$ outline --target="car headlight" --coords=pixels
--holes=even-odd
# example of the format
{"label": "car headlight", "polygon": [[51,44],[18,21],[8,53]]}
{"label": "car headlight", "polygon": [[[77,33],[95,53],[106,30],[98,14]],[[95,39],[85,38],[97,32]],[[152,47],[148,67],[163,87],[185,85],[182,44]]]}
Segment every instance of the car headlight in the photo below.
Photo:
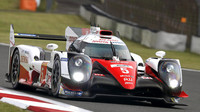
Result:
{"label": "car headlight", "polygon": [[166,61],[162,61],[159,66],[159,73],[160,77],[171,89],[175,89],[181,86],[182,80],[182,74],[181,69],[179,65],[176,61],[168,61],[164,60]]}
{"label": "car headlight", "polygon": [[68,64],[70,77],[74,82],[78,83],[82,83],[87,82],[90,78],[92,70],[92,62],[90,58],[89,57],[84,55],[79,54],[71,57],[70,58]]}
{"label": "car headlight", "polygon": [[82,81],[84,78],[84,74],[80,72],[75,72],[72,77],[73,77],[74,80],[78,82]]}
{"label": "car headlight", "polygon": [[171,63],[170,65],[167,65],[166,70],[168,73],[173,72],[174,71],[174,67]]}
{"label": "car headlight", "polygon": [[178,88],[178,81],[175,79],[171,79],[173,80],[169,80],[169,84],[172,89],[176,88],[177,86]]}
{"label": "car headlight", "polygon": [[75,60],[75,66],[81,66],[83,62],[84,61],[80,58],[79,58]]}

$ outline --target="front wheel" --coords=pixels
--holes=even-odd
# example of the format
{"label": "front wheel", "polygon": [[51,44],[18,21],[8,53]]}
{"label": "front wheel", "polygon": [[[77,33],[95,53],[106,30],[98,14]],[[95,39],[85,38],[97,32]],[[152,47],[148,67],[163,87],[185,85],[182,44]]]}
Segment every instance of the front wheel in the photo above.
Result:
{"label": "front wheel", "polygon": [[53,69],[52,69],[51,84],[51,92],[53,96],[58,97],[60,88],[61,80],[61,67],[60,60],[59,56],[56,56],[54,60]]}
{"label": "front wheel", "polygon": [[12,86],[14,89],[18,89],[20,85],[19,82],[20,67],[20,61],[19,50],[15,50],[12,57],[11,68],[11,72],[10,73]]}

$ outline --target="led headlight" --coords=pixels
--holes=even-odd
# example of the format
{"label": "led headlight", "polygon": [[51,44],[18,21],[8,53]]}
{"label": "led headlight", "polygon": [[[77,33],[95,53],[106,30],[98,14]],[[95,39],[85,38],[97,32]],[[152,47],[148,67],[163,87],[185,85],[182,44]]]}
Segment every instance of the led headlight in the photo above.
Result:
{"label": "led headlight", "polygon": [[182,76],[181,69],[179,65],[176,61],[172,61],[165,60],[161,61],[161,62],[159,66],[159,74],[161,79],[167,84],[169,88],[174,89],[181,87],[182,80]]}
{"label": "led headlight", "polygon": [[78,82],[82,81],[84,78],[84,74],[80,72],[75,72],[72,77],[73,77],[74,80]]}
{"label": "led headlight", "polygon": [[70,77],[72,80],[73,81],[76,83],[83,83],[87,82],[90,78],[92,70],[92,63],[91,59],[87,56],[81,54],[77,54],[75,55],[71,55],[73,56],[69,57],[69,61],[68,64]]}
{"label": "led headlight", "polygon": [[80,58],[79,58],[75,60],[75,65],[77,66],[81,66],[83,62],[84,61]]}
{"label": "led headlight", "polygon": [[167,65],[166,70],[168,73],[173,72],[174,71],[174,67],[171,63],[170,65]]}
{"label": "led headlight", "polygon": [[171,79],[173,80],[169,80],[169,84],[172,89],[176,88],[177,86],[178,88],[178,84],[179,84],[177,80],[175,79]]}

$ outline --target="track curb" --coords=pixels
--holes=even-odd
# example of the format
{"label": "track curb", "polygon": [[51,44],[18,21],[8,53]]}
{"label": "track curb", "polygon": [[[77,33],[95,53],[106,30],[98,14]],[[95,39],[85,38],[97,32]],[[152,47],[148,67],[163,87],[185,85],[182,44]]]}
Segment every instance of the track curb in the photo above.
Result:
{"label": "track curb", "polygon": [[41,97],[20,92],[3,88],[0,87],[0,101],[3,102],[16,106],[20,108],[25,109],[36,112],[91,112],[91,111],[84,109],[71,105],[63,103],[56,101]]}

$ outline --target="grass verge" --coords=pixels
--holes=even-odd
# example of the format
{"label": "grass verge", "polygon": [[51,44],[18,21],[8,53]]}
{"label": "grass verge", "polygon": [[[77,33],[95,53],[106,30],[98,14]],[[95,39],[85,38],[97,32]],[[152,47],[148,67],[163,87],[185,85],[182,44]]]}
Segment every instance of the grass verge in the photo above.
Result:
{"label": "grass verge", "polygon": [[20,0],[0,0],[0,10],[17,10],[19,8]]}
{"label": "grass verge", "polygon": [[[15,31],[16,32],[26,33],[49,34],[64,35],[65,29],[67,26],[78,27],[84,27],[88,28],[89,24],[85,21],[83,20],[79,17],[75,15],[52,14],[50,13],[40,13],[20,12],[0,12],[1,17],[0,20],[0,42],[7,43],[8,43],[9,31],[9,25],[14,23]],[[188,51],[184,52],[168,51],[165,52],[167,53],[166,58],[171,58],[180,59],[182,67],[191,69],[195,69],[200,70],[200,55],[188,52]],[[129,48],[130,51],[140,55],[145,60],[149,57],[154,57],[157,50],[145,47],[139,44],[125,39],[125,42]],[[48,43],[53,43],[51,42],[53,41],[34,40],[16,39],[16,44],[26,44],[31,45],[40,46],[44,49]],[[59,45],[59,49],[57,50],[64,50],[65,48],[65,42],[53,42]]]}

